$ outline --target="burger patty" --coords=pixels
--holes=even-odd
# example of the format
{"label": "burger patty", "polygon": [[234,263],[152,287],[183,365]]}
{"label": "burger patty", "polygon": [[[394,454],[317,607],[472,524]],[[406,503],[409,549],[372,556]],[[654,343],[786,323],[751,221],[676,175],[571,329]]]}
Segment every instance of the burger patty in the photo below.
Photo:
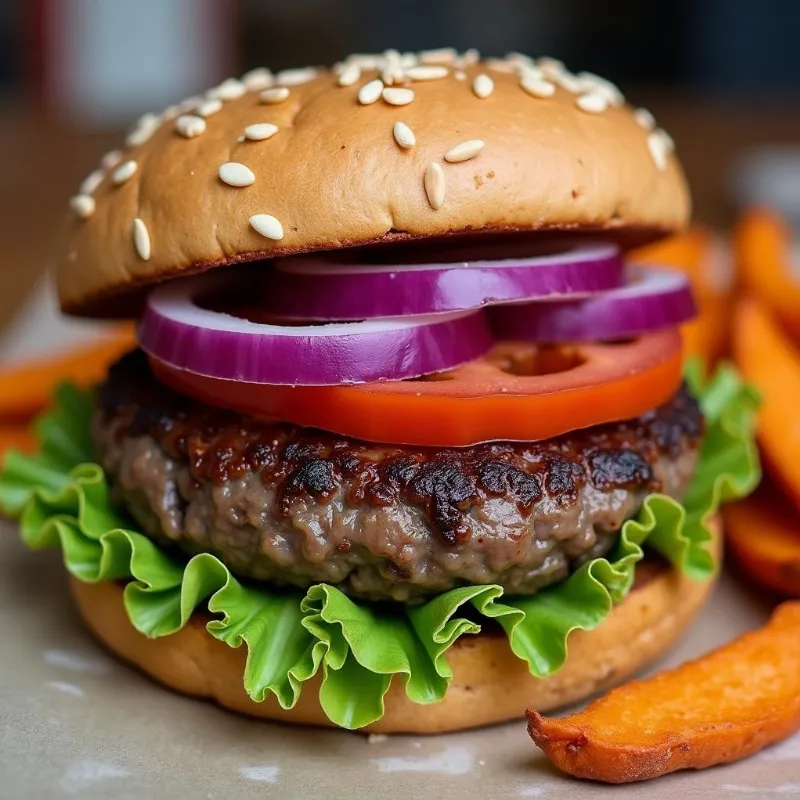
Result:
{"label": "burger patty", "polygon": [[659,491],[680,499],[692,479],[704,424],[697,404],[683,387],[665,405],[637,419],[599,426],[537,443],[490,443],[464,448],[425,448],[373,444],[287,423],[271,423],[214,408],[179,395],[155,380],[140,350],[121,358],[97,394],[97,407],[92,423],[92,441],[110,482],[113,497],[159,545],[189,554],[213,552],[239,577],[302,588],[320,582],[334,584],[353,596],[414,602],[460,585],[499,583],[511,594],[531,594],[566,577],[587,560],[609,552],[624,521],[636,515],[646,494]]}

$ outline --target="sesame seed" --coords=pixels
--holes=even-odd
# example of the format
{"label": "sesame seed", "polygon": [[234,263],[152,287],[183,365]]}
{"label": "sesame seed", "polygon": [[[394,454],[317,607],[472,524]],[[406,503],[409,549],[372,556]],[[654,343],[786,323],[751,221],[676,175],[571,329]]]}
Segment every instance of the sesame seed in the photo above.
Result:
{"label": "sesame seed", "polygon": [[544,71],[534,64],[526,64],[518,61],[515,66],[515,71],[520,79],[544,80],[548,80],[545,76]]}
{"label": "sesame seed", "polygon": [[261,67],[246,72],[241,78],[242,83],[248,91],[259,91],[267,88],[271,86],[273,82],[273,78],[271,73],[268,69]]}
{"label": "sesame seed", "polygon": [[617,86],[610,81],[600,76],[590,72],[581,72],[576,76],[584,92],[593,92],[603,95],[609,103],[614,106],[620,106],[624,104],[624,96]]}
{"label": "sesame seed", "polygon": [[98,169],[89,174],[80,185],[79,190],[79,194],[91,195],[94,193],[104,179],[105,175],[103,171]]}
{"label": "sesame seed", "polygon": [[158,120],[155,116],[151,115],[143,119],[138,122],[136,126],[127,136],[125,142],[128,147],[137,147],[146,143],[158,129]]}
{"label": "sesame seed", "polygon": [[234,187],[243,187],[251,185],[255,182],[255,175],[246,165],[236,162],[226,162],[220,166],[218,171],[219,177],[224,183]]}
{"label": "sesame seed", "polygon": [[71,209],[82,219],[87,219],[92,216],[95,211],[96,205],[94,198],[92,196],[84,194],[79,194],[71,198],[70,203]]}
{"label": "sesame seed", "polygon": [[625,104],[625,97],[618,89],[607,87],[603,85],[596,85],[595,91],[605,96],[611,106],[620,107]]}
{"label": "sesame seed", "polygon": [[229,101],[237,99],[243,96],[247,90],[244,84],[239,80],[235,78],[228,78],[217,87],[217,97],[224,101]]}
{"label": "sesame seed", "polygon": [[377,69],[382,62],[383,56],[379,54],[357,54],[351,57],[352,60],[359,64],[362,69]]}
{"label": "sesame seed", "polygon": [[453,74],[454,78],[459,81],[463,81],[466,80],[467,75],[465,74],[467,73],[462,70],[455,70]]}
{"label": "sesame seed", "polygon": [[526,76],[520,81],[520,85],[524,91],[533,96],[539,98],[548,98],[554,95],[556,87],[552,82],[530,76]]}
{"label": "sesame seed", "polygon": [[449,163],[459,163],[473,158],[478,155],[485,146],[483,140],[467,140],[453,147],[445,154],[444,159]]}
{"label": "sesame seed", "polygon": [[432,162],[427,167],[424,174],[424,188],[430,205],[433,210],[438,210],[444,202],[446,186],[444,173],[441,166],[437,162]]}
{"label": "sesame seed", "polygon": [[277,104],[283,102],[289,97],[290,91],[287,87],[276,87],[274,88],[268,88],[262,91],[259,96],[260,102],[267,104]]}
{"label": "sesame seed", "polygon": [[484,99],[490,96],[494,90],[494,82],[492,78],[486,74],[482,73],[475,77],[472,86],[474,94],[479,98]]}
{"label": "sesame seed", "polygon": [[306,67],[295,69],[287,69],[279,72],[275,77],[275,82],[280,86],[297,86],[308,82],[314,79],[318,73],[316,67]]}
{"label": "sesame seed", "polygon": [[406,82],[406,77],[404,71],[398,66],[384,69],[381,73],[381,79],[385,86],[391,86],[395,84],[401,84]]}
{"label": "sesame seed", "polygon": [[180,112],[178,105],[171,105],[166,108],[160,115],[160,121],[162,122],[171,120],[177,117]]}
{"label": "sesame seed", "polygon": [[157,128],[153,127],[151,128],[140,128],[133,131],[126,137],[125,142],[127,147],[137,147],[146,143],[152,136]]}
{"label": "sesame seed", "polygon": [[199,104],[198,105],[196,110],[199,115],[206,118],[219,112],[223,106],[222,100],[216,98],[204,101]]}
{"label": "sesame seed", "polygon": [[398,121],[394,123],[393,132],[395,140],[400,147],[405,148],[412,148],[416,143],[416,139],[414,134],[410,127],[402,122]]}
{"label": "sesame seed", "polygon": [[123,154],[121,150],[116,149],[110,151],[103,156],[101,160],[101,166],[105,169],[111,169],[122,161]]}
{"label": "sesame seed", "polygon": [[200,135],[206,131],[207,124],[204,118],[196,115],[181,115],[175,122],[175,128],[179,134],[187,138],[193,138]]}
{"label": "sesame seed", "polygon": [[383,82],[379,79],[375,79],[362,86],[359,90],[358,95],[358,102],[363,105],[367,105],[372,104],[378,101],[384,88]]}
{"label": "sesame seed", "polygon": [[269,123],[256,123],[250,125],[245,128],[244,133],[244,138],[254,141],[260,141],[268,139],[278,132],[278,128],[276,125]]}
{"label": "sesame seed", "polygon": [[266,214],[258,214],[250,217],[249,221],[254,230],[266,238],[277,240],[283,239],[284,233],[281,223],[273,216]]}
{"label": "sesame seed", "polygon": [[654,129],[656,125],[656,120],[650,111],[644,108],[637,108],[633,113],[634,118],[638,125],[649,131]]}
{"label": "sesame seed", "polygon": [[383,79],[386,86],[399,85],[404,85],[410,82],[410,80],[403,69],[398,66],[391,72],[384,73],[385,77]]}
{"label": "sesame seed", "polygon": [[494,58],[488,58],[485,62],[487,67],[496,71],[506,73],[513,73],[515,70],[515,65],[512,63],[502,59]]}
{"label": "sesame seed", "polygon": [[203,102],[202,98],[198,96],[193,96],[181,101],[178,105],[178,111],[182,114],[196,109],[199,104]]}
{"label": "sesame seed", "polygon": [[478,50],[474,48],[470,48],[458,57],[456,64],[456,66],[462,67],[476,64],[480,59],[480,54]]}
{"label": "sesame seed", "polygon": [[441,65],[421,65],[419,66],[412,66],[405,70],[406,76],[413,81],[427,81],[440,79],[446,77],[449,72],[448,67]]}
{"label": "sesame seed", "polygon": [[414,91],[406,88],[392,88],[383,88],[382,96],[385,102],[391,105],[398,106],[407,105],[414,100]]}
{"label": "sesame seed", "polygon": [[134,126],[136,128],[144,127],[148,127],[159,124],[159,120],[157,115],[151,112],[147,112],[139,117],[136,122]]}
{"label": "sesame seed", "polygon": [[349,86],[358,81],[361,75],[361,68],[356,64],[348,64],[339,75],[338,82],[338,86]]}
{"label": "sesame seed", "polygon": [[136,172],[138,168],[137,161],[129,160],[120,165],[112,174],[112,180],[115,185],[121,185],[128,181]]}
{"label": "sesame seed", "polygon": [[242,143],[246,141],[246,137],[243,135],[241,135],[237,137],[237,141],[238,143]]}
{"label": "sesame seed", "polygon": [[565,69],[565,65],[563,61],[546,56],[542,56],[536,62],[539,67],[546,71],[559,72],[563,72]]}
{"label": "sesame seed", "polygon": [[506,54],[505,60],[517,66],[535,66],[535,61],[529,56],[525,54],[513,51]]}
{"label": "sesame seed", "polygon": [[431,49],[420,52],[418,57],[421,64],[449,64],[453,63],[457,56],[457,51],[451,47],[443,47],[445,48]]}
{"label": "sesame seed", "polygon": [[400,64],[401,68],[406,69],[410,67],[415,66],[420,62],[416,54],[412,52],[406,52],[401,55],[400,60]]}
{"label": "sesame seed", "polygon": [[[540,60],[534,67],[540,71],[542,77],[555,82],[560,80],[564,74],[565,70],[562,63],[562,66],[557,66],[550,61],[543,62]],[[556,62],[557,64],[561,64],[561,62]]]}
{"label": "sesame seed", "polygon": [[143,220],[139,218],[135,218],[133,222],[133,239],[136,250],[140,258],[145,261],[149,261],[151,254],[151,243],[148,230]]}
{"label": "sesame seed", "polygon": [[375,54],[365,54],[352,54],[347,58],[346,63],[355,63],[363,70],[369,70],[378,69],[382,61],[382,57]]}
{"label": "sesame seed", "polygon": [[565,71],[553,77],[553,80],[566,91],[576,94],[583,90],[582,82],[575,76],[567,71]]}
{"label": "sesame seed", "polygon": [[382,72],[381,77],[385,85],[389,86],[397,84],[402,84],[406,83],[410,80],[401,66],[399,60],[386,62],[388,63]]}
{"label": "sesame seed", "polygon": [[383,68],[381,77],[385,85],[392,85],[398,83],[402,83],[406,81],[406,76],[403,70],[400,53],[396,50],[391,49],[384,52],[383,59]]}
{"label": "sesame seed", "polygon": [[591,92],[578,97],[576,101],[576,106],[583,111],[590,113],[601,113],[608,108],[608,101],[603,95],[596,92]]}
{"label": "sesame seed", "polygon": [[666,170],[668,162],[668,150],[665,140],[657,130],[647,135],[647,146],[652,159],[658,169],[662,171]]}
{"label": "sesame seed", "polygon": [[675,148],[674,141],[670,135],[663,129],[659,128],[656,132],[663,140],[668,152],[672,152]]}

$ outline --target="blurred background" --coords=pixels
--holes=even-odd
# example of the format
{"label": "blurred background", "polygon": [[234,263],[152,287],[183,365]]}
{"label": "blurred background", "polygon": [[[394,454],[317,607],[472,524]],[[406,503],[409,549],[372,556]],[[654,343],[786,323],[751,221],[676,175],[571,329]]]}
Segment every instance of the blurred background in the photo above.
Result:
{"label": "blurred background", "polygon": [[69,196],[102,154],[119,142],[120,132],[141,112],[158,109],[259,64],[277,68],[333,62],[353,51],[412,50],[449,45],[462,49],[475,46],[485,55],[501,55],[512,50],[561,58],[570,69],[595,71],[619,83],[632,103],[649,107],[675,140],[692,185],[697,220],[725,230],[743,202],[776,198],[799,218],[800,162],[790,146],[800,140],[800,2],[793,0],[490,0],[85,0],[0,0],[0,152],[3,158],[0,227],[4,250],[0,262],[0,325],[17,310],[44,269]]}

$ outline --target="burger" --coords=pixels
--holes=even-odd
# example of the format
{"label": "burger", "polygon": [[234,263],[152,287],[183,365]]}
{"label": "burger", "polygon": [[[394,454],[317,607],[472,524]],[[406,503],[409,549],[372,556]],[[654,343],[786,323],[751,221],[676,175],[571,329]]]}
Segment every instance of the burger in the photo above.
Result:
{"label": "burger", "polygon": [[681,272],[625,265],[625,251],[681,230],[689,217],[689,196],[671,139],[645,110],[629,108],[617,86],[591,73],[572,74],[557,60],[514,54],[499,60],[447,50],[351,56],[331,69],[256,70],[136,123],[121,150],[108,153],[73,198],[56,277],[62,311],[77,316],[137,319],[138,348],[111,366],[106,380],[89,392],[63,386],[40,424],[41,453],[8,457],[0,481],[0,500],[33,548],[61,546],[77,608],[94,634],[121,658],[168,687],[256,717],[384,732],[442,732],[494,723],[571,704],[630,675],[655,659],[680,635],[709,595],[719,556],[718,504],[750,490],[758,473],[752,442],[752,396],[729,369],[710,381],[682,362],[680,325],[695,313],[690,286]]}

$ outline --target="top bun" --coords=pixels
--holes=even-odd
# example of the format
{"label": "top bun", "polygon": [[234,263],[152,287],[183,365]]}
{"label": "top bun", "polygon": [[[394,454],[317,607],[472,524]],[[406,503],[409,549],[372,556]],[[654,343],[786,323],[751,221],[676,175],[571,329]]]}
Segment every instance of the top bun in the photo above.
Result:
{"label": "top bun", "polygon": [[77,314],[131,314],[138,289],[172,276],[276,255],[469,232],[595,232],[637,245],[682,228],[690,214],[687,187],[670,138],[644,109],[632,110],[614,85],[590,73],[571,74],[559,61],[514,55],[480,62],[475,54],[443,49],[417,54],[353,55],[330,70],[311,68],[278,73],[256,70],[157,115],[144,115],[126,140],[125,150],[109,153],[71,201],[72,211],[56,272],[62,309]]}

